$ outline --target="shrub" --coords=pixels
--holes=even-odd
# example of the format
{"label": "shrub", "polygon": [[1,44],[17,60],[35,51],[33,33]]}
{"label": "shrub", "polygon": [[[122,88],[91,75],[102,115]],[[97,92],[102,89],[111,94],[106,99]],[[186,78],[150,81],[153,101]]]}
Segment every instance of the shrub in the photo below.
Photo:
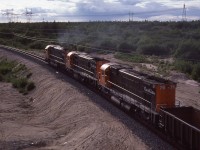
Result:
{"label": "shrub", "polygon": [[[12,32],[9,28],[3,28],[5,29],[1,29],[2,34],[1,32],[1,38],[6,39],[10,39],[14,37],[13,33]],[[4,34],[5,33],[7,34]]]}
{"label": "shrub", "polygon": [[124,42],[120,44],[118,48],[120,50],[118,51],[124,52],[128,52],[135,51],[136,50],[136,46],[131,45],[125,42]]}
{"label": "shrub", "polygon": [[[2,59],[1,61],[0,59],[0,81],[11,82],[13,86],[13,87],[18,89],[20,93],[23,93],[24,95],[28,93],[28,91],[30,91],[35,88],[35,86],[33,82],[28,82],[28,78],[32,75],[32,73],[28,73],[26,76],[27,70],[26,65],[18,64],[14,61],[7,61],[6,59]],[[26,77],[23,77],[25,73]]]}
{"label": "shrub", "polygon": [[192,64],[191,62],[183,61],[176,61],[175,64],[175,68],[180,71],[182,72],[190,75],[193,69]]}
{"label": "shrub", "polygon": [[15,74],[16,73],[20,71],[25,70],[27,69],[25,65],[23,64],[19,64],[15,66],[12,70]]}
{"label": "shrub", "polygon": [[28,78],[30,78],[32,75],[32,73],[30,73],[25,76]]}
{"label": "shrub", "polygon": [[35,84],[33,82],[29,82],[26,87],[27,91],[30,91],[34,89],[35,88]]}
{"label": "shrub", "polygon": [[168,50],[163,46],[156,44],[149,44],[147,45],[143,45],[138,48],[138,49],[141,54],[148,55],[157,55],[155,56],[169,55],[170,51]]}
{"label": "shrub", "polygon": [[42,43],[40,42],[34,42],[32,43],[28,46],[32,49],[42,49],[46,46]]}
{"label": "shrub", "polygon": [[19,78],[21,79],[16,79],[12,80],[13,87],[16,88],[24,89],[28,83],[28,82],[26,78]]}
{"label": "shrub", "polygon": [[141,36],[137,44],[139,45],[137,46],[141,46],[147,44],[151,44],[153,42],[151,38],[149,36],[145,35]]}
{"label": "shrub", "polygon": [[198,59],[199,61],[200,55],[200,45],[199,41],[189,40],[187,40],[180,44],[179,45],[178,49],[176,51],[175,56],[179,58],[194,59]]}
{"label": "shrub", "polygon": [[17,37],[16,40],[16,42],[18,42],[23,45],[27,45],[33,42],[32,41],[32,40],[24,38]]}
{"label": "shrub", "polygon": [[200,82],[200,64],[196,64],[196,66],[195,64],[192,72],[192,77],[195,81],[196,80]]}
{"label": "shrub", "polygon": [[200,63],[195,64],[195,65],[190,62],[184,61],[176,61],[174,65],[175,66],[175,70],[176,69],[191,76],[192,78],[193,79],[200,82]]}
{"label": "shrub", "polygon": [[3,81],[3,77],[0,73],[0,81]]}
{"label": "shrub", "polygon": [[101,47],[102,47],[106,49],[115,49],[116,47],[116,46],[113,42],[109,40],[106,40],[101,43]]}
{"label": "shrub", "polygon": [[15,62],[11,61],[12,62],[9,62],[5,59],[3,59],[0,63],[0,74],[5,75],[12,71],[12,68],[16,65]]}
{"label": "shrub", "polygon": [[83,52],[84,52],[86,48],[84,47],[78,46],[77,49],[78,51]]}
{"label": "shrub", "polygon": [[10,71],[11,73],[12,68],[11,68],[7,66],[0,66],[0,73],[3,75],[5,75],[9,73]]}

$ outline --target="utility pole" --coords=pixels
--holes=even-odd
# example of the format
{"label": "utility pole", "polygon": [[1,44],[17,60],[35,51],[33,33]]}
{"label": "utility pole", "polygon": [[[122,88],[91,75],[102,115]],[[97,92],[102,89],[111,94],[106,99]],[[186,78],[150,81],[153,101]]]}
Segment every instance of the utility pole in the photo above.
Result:
{"label": "utility pole", "polygon": [[183,8],[182,17],[182,21],[187,21],[186,10],[186,5],[184,3]]}

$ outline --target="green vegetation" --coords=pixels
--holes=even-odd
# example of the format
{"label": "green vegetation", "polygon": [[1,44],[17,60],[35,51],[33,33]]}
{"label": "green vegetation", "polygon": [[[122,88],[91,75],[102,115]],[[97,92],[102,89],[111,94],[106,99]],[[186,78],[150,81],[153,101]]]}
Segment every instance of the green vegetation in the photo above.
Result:
{"label": "green vegetation", "polygon": [[169,75],[170,71],[175,69],[173,63],[170,63],[166,61],[167,62],[163,61],[159,61],[157,65],[158,67],[158,73],[164,75],[162,76],[166,76]]}
{"label": "green vegetation", "polygon": [[[197,63],[200,58],[200,21],[184,22],[161,22],[155,21],[153,22],[145,21],[143,22],[80,22],[82,23],[74,22],[69,22],[65,23],[57,22],[27,23],[10,23],[6,24],[4,23],[0,24],[0,44],[11,46],[28,50],[43,50],[46,45],[51,44],[59,44],[64,46],[68,46],[68,50],[77,50],[85,52],[96,52],[100,54],[116,53],[115,58],[138,63],[144,63],[149,61],[147,57],[154,57],[157,59],[153,59],[153,64],[157,64],[159,73],[167,73],[167,69],[176,69],[186,73],[195,80],[199,80],[198,73],[199,68]],[[175,65],[167,63],[160,64],[159,59],[169,57],[176,59]],[[180,62],[179,59],[184,60]],[[192,63],[186,61],[192,61]]]}
{"label": "green vegetation", "polygon": [[[200,59],[200,21],[186,22],[150,22],[146,21],[144,22],[88,22],[76,23],[78,22],[70,23],[72,22],[65,23],[55,22],[31,23],[16,23],[0,24],[0,44],[12,46],[19,48],[28,49],[37,49],[42,50],[48,44],[62,44],[60,45],[78,44],[79,46],[77,48],[82,51],[98,51],[94,48],[97,48],[112,51],[116,51],[120,52],[129,53],[135,52],[141,55],[169,56],[174,56],[179,58],[190,59]],[[32,38],[33,39],[23,38],[24,36]],[[16,36],[17,33],[21,36]],[[11,33],[16,33],[15,35]],[[34,40],[39,39],[41,40]]]}
{"label": "green vegetation", "polygon": [[29,82],[28,79],[32,74],[29,72],[25,65],[19,64],[17,62],[13,61],[9,61],[6,59],[1,59],[0,62],[0,81],[3,82],[8,82],[12,83],[13,87],[18,89],[19,92],[24,94],[28,94],[27,93],[35,88],[35,86],[33,82]]}
{"label": "green vegetation", "polygon": [[199,83],[200,81],[200,63],[196,63],[194,64],[190,62],[181,60],[177,61],[174,63],[175,68],[180,71],[187,74],[193,79],[198,81]]}
{"label": "green vegetation", "polygon": [[174,63],[176,69],[181,71],[181,72],[185,73],[189,75],[192,73],[193,68],[193,64],[190,62],[185,61],[181,60],[177,61]]}

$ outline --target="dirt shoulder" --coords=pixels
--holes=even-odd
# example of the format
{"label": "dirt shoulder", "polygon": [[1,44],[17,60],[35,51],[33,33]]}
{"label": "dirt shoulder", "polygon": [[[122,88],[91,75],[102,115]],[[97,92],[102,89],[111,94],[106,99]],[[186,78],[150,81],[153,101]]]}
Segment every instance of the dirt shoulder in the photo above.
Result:
{"label": "dirt shoulder", "polygon": [[131,149],[139,150],[144,149],[173,149],[151,132],[132,119],[108,102],[72,79],[58,72],[46,65],[42,66],[42,65],[0,49],[0,57],[3,56],[13,60],[16,60],[26,65],[33,73],[31,80],[33,80],[37,88],[28,95],[24,96],[14,89],[11,84],[5,83],[0,83],[0,149],[6,149],[10,150],[17,149],[60,149],[87,149],[91,150],[96,149]]}

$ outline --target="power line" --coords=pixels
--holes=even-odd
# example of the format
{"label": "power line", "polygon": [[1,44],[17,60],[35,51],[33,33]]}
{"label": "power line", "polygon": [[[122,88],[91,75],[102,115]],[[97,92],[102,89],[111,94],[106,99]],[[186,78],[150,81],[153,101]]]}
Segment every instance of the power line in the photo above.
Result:
{"label": "power line", "polygon": [[30,24],[33,14],[32,9],[27,9],[26,7],[25,15],[27,19],[27,23],[28,21]]}
{"label": "power line", "polygon": [[8,22],[12,22],[13,15],[14,15],[13,11],[15,10],[11,9],[6,9],[4,10],[0,10],[2,11],[2,15],[7,17],[8,21]]}
{"label": "power line", "polygon": [[183,8],[176,8],[172,9],[168,9],[157,11],[144,11],[132,13],[133,12],[125,13],[109,13],[111,14],[107,13],[105,14],[106,13],[99,14],[101,13],[97,14],[77,14],[67,15],[63,14],[52,16],[53,17],[101,17],[116,16],[130,16],[130,19],[133,18],[133,15],[137,15],[135,16],[139,15],[150,14],[154,14],[164,12],[180,11]]}
{"label": "power line", "polygon": [[[124,13],[105,13],[107,14],[103,13],[89,14],[74,14],[70,15],[62,14],[55,15],[54,17],[54,15],[50,16],[55,18],[59,17],[61,18],[70,17],[68,18],[72,17],[74,18],[81,17],[109,17],[109,16],[111,17],[116,16],[114,17],[123,16],[129,16],[129,20],[132,20],[133,22],[133,15],[137,16],[147,14],[147,15],[152,14],[160,13],[162,12],[166,12],[179,11],[180,9],[181,8],[178,8],[174,9],[168,9],[156,11],[144,11],[138,12],[132,13],[134,12]],[[43,14],[49,14],[48,12],[42,13],[34,13],[34,15],[32,9],[28,9],[27,7],[25,13],[20,14],[16,14],[17,16],[17,17],[25,15],[27,19],[27,22],[30,22],[33,16],[35,16]],[[4,10],[4,14],[8,17],[10,22],[12,21],[10,16],[14,15],[13,14],[14,9],[13,11],[13,9],[6,9],[8,10]]]}

